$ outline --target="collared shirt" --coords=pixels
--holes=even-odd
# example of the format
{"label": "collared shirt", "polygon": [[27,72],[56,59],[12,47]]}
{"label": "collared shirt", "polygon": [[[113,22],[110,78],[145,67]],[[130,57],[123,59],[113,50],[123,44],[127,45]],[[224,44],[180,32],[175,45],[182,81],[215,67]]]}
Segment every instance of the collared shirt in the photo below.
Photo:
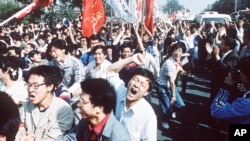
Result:
{"label": "collared shirt", "polygon": [[130,135],[131,140],[134,141],[139,141],[143,140],[152,141],[156,141],[157,139],[157,121],[155,113],[151,105],[143,98],[141,99],[134,105],[129,109],[126,109],[126,101],[127,89],[124,84],[119,84],[121,85],[117,86],[119,82],[118,83],[117,79],[113,79],[112,81],[110,80],[111,84],[117,84],[112,86],[115,86],[117,102],[115,114],[116,118],[123,124],[128,131]]}
{"label": "collared shirt", "polygon": [[175,80],[177,75],[177,74],[181,67],[178,63],[177,64],[173,57],[168,58],[165,62],[164,62],[160,71],[160,74],[157,80],[157,83],[163,86],[170,87],[169,81],[167,76],[172,76]]}
{"label": "collared shirt", "polygon": [[154,58],[150,53],[146,52],[144,58],[144,60],[143,64],[139,65],[138,66],[138,67],[147,69],[153,73],[155,77],[158,77],[160,71],[160,67],[159,64],[157,64]]}
{"label": "collared shirt", "polygon": [[108,115],[106,115],[102,121],[95,126],[94,127],[90,125],[89,124],[90,136],[91,141],[97,141],[98,139],[98,138],[102,132],[105,125],[109,117],[109,113]]}
{"label": "collared shirt", "polygon": [[82,64],[78,59],[74,57],[69,54],[68,53],[66,59],[64,63],[58,62],[54,60],[51,60],[49,63],[49,65],[53,66],[57,66],[63,70],[64,72],[63,81],[62,79],[62,84],[66,86],[67,88],[71,87],[74,83],[79,83],[83,80],[85,79],[85,70]]}
{"label": "collared shirt", "polygon": [[142,97],[134,106],[130,107],[132,108],[126,109],[125,99],[121,102],[125,105],[124,106],[122,110],[120,121],[125,127],[128,131],[130,135],[132,141],[139,141],[143,140],[152,141],[156,141],[157,139],[157,121],[155,113],[150,104],[143,98]]}
{"label": "collared shirt", "polygon": [[105,79],[108,75],[107,69],[109,65],[110,67],[111,63],[105,59],[99,66],[96,66],[96,65],[95,61],[92,62],[87,65],[86,70],[86,77],[95,78],[103,78]]}

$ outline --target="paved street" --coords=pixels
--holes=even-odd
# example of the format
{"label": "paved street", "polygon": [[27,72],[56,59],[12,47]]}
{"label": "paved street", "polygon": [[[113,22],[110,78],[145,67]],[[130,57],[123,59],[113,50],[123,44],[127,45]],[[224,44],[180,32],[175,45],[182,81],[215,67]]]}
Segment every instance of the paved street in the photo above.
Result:
{"label": "paved street", "polygon": [[[194,77],[188,81],[186,94],[182,96],[184,100],[186,105],[185,109],[177,113],[177,117],[169,122],[171,128],[167,129],[163,129],[160,123],[160,119],[158,119],[158,141],[171,141],[169,140],[176,141],[228,141],[228,127],[226,123],[222,123],[213,128],[209,126],[211,122],[209,114],[209,90],[210,80],[209,82],[210,73],[204,70],[196,72]],[[154,93],[152,103],[153,107],[155,110],[157,115],[159,115],[159,102],[156,94]]]}

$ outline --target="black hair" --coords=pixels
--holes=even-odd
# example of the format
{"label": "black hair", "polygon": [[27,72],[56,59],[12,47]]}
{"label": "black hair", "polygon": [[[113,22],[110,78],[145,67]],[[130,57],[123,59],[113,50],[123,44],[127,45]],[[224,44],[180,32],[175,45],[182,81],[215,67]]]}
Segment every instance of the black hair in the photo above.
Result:
{"label": "black hair", "polygon": [[185,46],[182,42],[182,45],[181,43],[177,43],[169,47],[169,51],[167,57],[168,58],[173,55],[171,54],[178,49],[181,48],[183,53],[184,50],[185,52]]}
{"label": "black hair", "polygon": [[42,54],[40,52],[36,50],[31,50],[33,51],[30,51],[28,55],[30,59],[31,58],[34,57],[35,54]]}
{"label": "black hair", "polygon": [[236,45],[236,41],[235,38],[230,37],[226,36],[223,36],[222,38],[224,41],[226,46],[229,46],[230,49],[233,50],[237,44]]}
{"label": "black hair", "polygon": [[65,41],[60,39],[54,39],[56,40],[52,40],[52,41],[48,46],[47,50],[47,54],[49,55],[49,51],[50,53],[52,47],[55,46],[53,47],[57,48],[61,50],[65,50],[65,54],[68,54],[68,46],[67,46]]}
{"label": "black hair", "polygon": [[97,45],[93,48],[92,52],[95,53],[97,49],[102,49],[102,53],[105,55],[107,55],[107,47],[106,47],[102,45]]}
{"label": "black hair", "polygon": [[0,114],[1,112],[0,121],[0,135],[6,136],[6,141],[14,141],[15,139],[16,134],[18,130],[20,122],[20,117],[18,107],[13,100],[7,93],[3,92],[0,91]]}
{"label": "black hair", "polygon": [[53,92],[55,89],[55,87],[59,86],[61,83],[63,79],[63,72],[59,67],[55,66],[40,65],[40,66],[35,67],[31,68],[28,74],[28,79],[31,75],[35,75],[42,76],[44,79],[44,83],[46,83],[46,85],[50,85],[53,84],[54,86]]}
{"label": "black hair", "polygon": [[20,57],[21,55],[22,48],[14,46],[11,46],[7,48],[8,52],[10,50],[14,50],[16,54]]}
{"label": "black hair", "polygon": [[0,58],[0,67],[4,73],[5,72],[8,71],[8,73],[10,77],[10,79],[15,81],[16,80],[18,79],[19,75],[19,68],[22,68],[23,67],[23,63],[19,58],[12,56],[3,56],[1,57]]}
{"label": "black hair", "polygon": [[101,78],[97,78],[93,79],[94,78],[88,78],[81,82],[81,87],[82,91],[90,95],[90,99],[91,103],[95,106],[103,106],[104,111],[102,111],[106,114],[110,113],[111,111],[115,109],[116,103],[116,94],[114,89],[112,85],[107,81]]}
{"label": "black hair", "polygon": [[139,75],[145,77],[149,79],[149,85],[148,92],[149,92],[153,89],[154,85],[154,83],[155,79],[153,73],[151,72],[147,69],[141,68],[137,68],[132,75],[132,77],[136,75]]}
{"label": "black hair", "polygon": [[121,45],[120,50],[123,51],[125,47],[126,48],[130,48],[132,52],[133,45],[132,42],[128,41],[127,41],[125,42]]}
{"label": "black hair", "polygon": [[34,50],[36,49],[36,45],[32,43],[31,44],[30,42],[26,44],[31,46],[30,47]]}

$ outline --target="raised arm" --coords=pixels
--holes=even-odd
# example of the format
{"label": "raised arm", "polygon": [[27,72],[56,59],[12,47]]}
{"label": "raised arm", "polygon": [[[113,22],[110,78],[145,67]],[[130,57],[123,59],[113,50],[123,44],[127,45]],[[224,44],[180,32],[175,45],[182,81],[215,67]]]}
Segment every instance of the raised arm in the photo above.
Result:
{"label": "raised arm", "polygon": [[119,43],[123,36],[125,32],[125,29],[123,21],[122,23],[122,28],[121,26],[122,29],[119,33],[114,40],[112,44],[115,45],[117,45]]}
{"label": "raised arm", "polygon": [[137,39],[137,40],[139,47],[141,50],[144,49],[143,43],[141,38],[138,32],[139,27],[139,23],[134,23],[133,26]]}
{"label": "raised arm", "polygon": [[143,64],[144,59],[142,54],[138,53],[136,54],[135,54],[132,56],[118,61],[110,65],[107,70],[110,73],[117,73],[124,67],[128,64],[133,63],[139,64],[137,65]]}

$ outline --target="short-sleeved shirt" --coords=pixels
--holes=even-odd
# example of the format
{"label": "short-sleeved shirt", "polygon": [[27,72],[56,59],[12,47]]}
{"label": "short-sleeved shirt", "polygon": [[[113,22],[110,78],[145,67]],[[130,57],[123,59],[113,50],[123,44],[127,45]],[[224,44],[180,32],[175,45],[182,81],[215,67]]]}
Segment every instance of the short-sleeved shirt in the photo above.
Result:
{"label": "short-sleeved shirt", "polygon": [[171,57],[167,59],[163,64],[161,68],[159,78],[158,76],[157,82],[158,84],[163,86],[170,87],[170,85],[169,81],[168,76],[172,76],[174,79],[175,81],[178,72],[179,70],[179,69],[173,57]]}

